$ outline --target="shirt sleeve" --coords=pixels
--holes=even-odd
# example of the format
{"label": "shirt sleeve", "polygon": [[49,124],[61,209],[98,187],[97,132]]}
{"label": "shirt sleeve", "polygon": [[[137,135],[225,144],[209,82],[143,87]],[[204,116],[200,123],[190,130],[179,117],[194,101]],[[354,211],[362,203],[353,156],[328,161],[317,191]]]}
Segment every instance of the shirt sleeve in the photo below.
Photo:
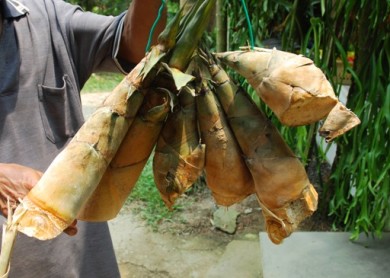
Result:
{"label": "shirt sleeve", "polygon": [[120,42],[123,29],[123,27],[125,16],[122,16],[122,17],[117,28],[112,52],[112,57],[117,67],[122,73],[126,74],[130,72],[133,67],[134,69],[135,64],[126,61],[118,57]]}
{"label": "shirt sleeve", "polygon": [[93,72],[97,72],[102,71],[127,73],[131,69],[132,65],[127,65],[124,61],[120,61],[117,57],[124,20],[126,14],[125,12],[117,16],[106,16],[84,11],[78,6],[74,6],[62,1],[58,2],[62,2],[57,5],[57,12],[64,15],[61,20],[65,27],[71,54],[76,70],[80,79],[80,83],[83,84]]}

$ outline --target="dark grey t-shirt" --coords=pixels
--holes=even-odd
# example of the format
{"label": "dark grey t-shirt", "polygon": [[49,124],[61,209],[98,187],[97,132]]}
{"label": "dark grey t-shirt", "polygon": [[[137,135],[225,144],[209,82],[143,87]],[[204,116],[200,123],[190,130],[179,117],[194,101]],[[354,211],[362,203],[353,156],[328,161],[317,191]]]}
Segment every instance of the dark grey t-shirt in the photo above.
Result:
{"label": "dark grey t-shirt", "polygon": [[[4,20],[3,31],[0,37],[0,163],[17,163],[44,171],[58,153],[72,137],[83,123],[83,118],[79,91],[92,73],[98,71],[119,71],[114,55],[117,51],[124,14],[117,17],[109,17],[83,12],[80,8],[58,0],[0,0],[3,10]],[[10,277],[119,277],[119,274],[108,229],[107,223],[84,223],[80,221],[78,225],[79,233],[74,237],[63,235],[49,241],[41,241],[21,235],[17,238],[12,260]]]}
{"label": "dark grey t-shirt", "polygon": [[110,71],[118,71],[115,61],[112,57],[114,43],[118,45],[122,15],[118,17],[108,17],[84,12],[79,8],[59,0],[20,0],[20,3],[28,8],[28,12],[17,10],[15,0],[7,0],[3,33],[0,40],[0,161],[18,163],[38,169],[45,170],[54,157],[76,132],[83,122],[83,118],[79,93],[80,89],[88,79],[92,72],[105,70]]}

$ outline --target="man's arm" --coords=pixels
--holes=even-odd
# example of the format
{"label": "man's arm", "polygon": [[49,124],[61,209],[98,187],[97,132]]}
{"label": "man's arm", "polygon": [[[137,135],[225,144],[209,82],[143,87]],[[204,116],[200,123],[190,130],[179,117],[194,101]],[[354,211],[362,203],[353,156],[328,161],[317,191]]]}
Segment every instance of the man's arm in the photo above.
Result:
{"label": "man's arm", "polygon": [[[145,55],[145,49],[149,36],[149,34],[153,24],[157,17],[159,9],[161,5],[162,0],[133,0],[129,7],[124,23],[119,52],[119,57],[135,64],[139,62]],[[166,7],[153,33],[152,45],[156,43],[158,35],[164,28],[166,24]]]}

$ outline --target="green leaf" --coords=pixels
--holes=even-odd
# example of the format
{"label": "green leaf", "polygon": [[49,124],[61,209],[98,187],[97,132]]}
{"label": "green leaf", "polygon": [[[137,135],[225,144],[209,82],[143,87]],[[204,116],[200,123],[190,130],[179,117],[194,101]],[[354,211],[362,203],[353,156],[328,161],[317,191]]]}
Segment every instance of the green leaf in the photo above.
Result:
{"label": "green leaf", "polygon": [[386,118],[387,124],[388,125],[390,125],[390,84],[389,84],[386,89],[384,104],[382,108],[383,109],[384,117]]}
{"label": "green leaf", "polygon": [[325,4],[325,0],[321,0],[321,14],[323,17],[326,11]]}

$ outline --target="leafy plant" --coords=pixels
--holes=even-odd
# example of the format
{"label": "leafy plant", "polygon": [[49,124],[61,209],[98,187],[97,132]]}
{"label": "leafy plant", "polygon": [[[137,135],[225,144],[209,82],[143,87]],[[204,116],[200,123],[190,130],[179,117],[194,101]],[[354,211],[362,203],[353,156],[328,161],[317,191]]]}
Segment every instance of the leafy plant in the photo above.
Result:
{"label": "leafy plant", "polygon": [[[351,2],[345,1],[344,5],[338,7],[343,25],[337,30],[340,36],[335,38],[335,45],[340,54],[346,69],[352,76],[353,81],[348,102],[348,106],[355,111],[362,121],[361,125],[349,133],[338,141],[338,155],[329,187],[330,201],[330,212],[335,218],[336,223],[341,224],[353,232],[352,238],[356,239],[362,232],[380,236],[389,218],[390,180],[388,173],[390,169],[389,147],[390,129],[390,87],[389,83],[390,55],[390,34],[389,36],[390,1],[369,1]],[[355,64],[352,69],[347,63],[346,50],[351,48],[355,49],[356,57]],[[342,36],[351,33],[349,44],[343,44]],[[356,19],[360,20],[358,24],[352,24]],[[346,16],[347,11],[351,16]]]}

